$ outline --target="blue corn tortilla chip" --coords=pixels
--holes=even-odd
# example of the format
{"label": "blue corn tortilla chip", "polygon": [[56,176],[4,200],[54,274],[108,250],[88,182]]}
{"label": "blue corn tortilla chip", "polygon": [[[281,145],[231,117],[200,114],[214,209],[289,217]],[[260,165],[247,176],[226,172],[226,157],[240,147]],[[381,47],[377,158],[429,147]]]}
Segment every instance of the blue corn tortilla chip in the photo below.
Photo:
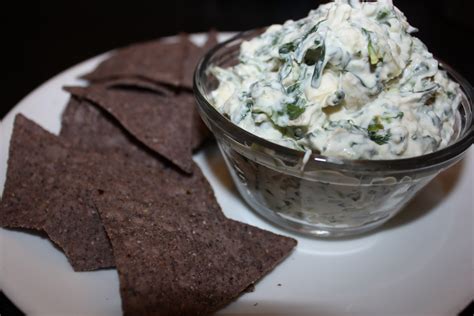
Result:
{"label": "blue corn tortilla chip", "polygon": [[[101,224],[100,219],[88,195],[91,181],[97,181],[101,176],[93,174],[88,165],[83,165],[81,160],[89,162],[93,160],[92,154],[86,154],[74,152],[71,147],[62,142],[56,137],[21,115],[17,115],[11,140],[6,183],[0,206],[0,226],[10,228],[28,228],[45,232],[51,240],[63,249],[75,271],[85,271],[114,266],[114,260],[109,241]],[[69,170],[73,164],[75,170]]]}
{"label": "blue corn tortilla chip", "polygon": [[[144,198],[148,196],[175,197],[179,196],[191,199],[196,203],[203,203],[212,210],[217,218],[225,218],[215,200],[212,189],[196,165],[192,176],[183,175],[141,149],[138,144],[131,142],[121,130],[92,105],[82,105],[72,99],[65,112],[65,128],[70,131],[58,137],[49,133],[22,115],[17,116],[11,142],[8,173],[4,192],[0,207],[0,226],[12,228],[27,228],[44,231],[53,242],[63,249],[75,271],[86,271],[112,267],[115,263],[111,247],[95,208],[91,202],[90,193],[114,185],[117,190],[123,187],[138,197]],[[74,115],[67,114],[84,110],[90,111],[86,114]],[[82,132],[73,138],[73,130]],[[76,139],[75,143],[67,142],[68,138]],[[89,124],[80,123],[84,119],[88,119]],[[99,132],[93,138],[91,131]],[[97,150],[99,144],[102,144],[101,150]]]}
{"label": "blue corn tortilla chip", "polygon": [[[187,175],[176,171],[165,161],[139,142],[118,124],[114,118],[102,109],[87,101],[71,98],[71,99],[62,116],[62,124],[60,136],[69,142],[75,149],[90,152],[97,152],[104,155],[117,154],[123,155],[124,159],[118,168],[126,170],[128,165],[134,165],[145,171],[134,171],[138,180],[131,183],[145,192],[146,188],[142,182],[146,183],[163,194],[172,196],[183,195],[191,195],[196,202],[206,201],[209,207],[214,208],[216,217],[224,217],[214,198],[213,190],[205,178],[198,166],[193,163],[193,175]],[[158,173],[159,180],[146,181],[153,173]],[[137,174],[143,174],[140,178]]]}
{"label": "blue corn tortilla chip", "polygon": [[76,97],[90,101],[105,110],[117,119],[126,130],[136,137],[139,141],[150,149],[158,153],[186,173],[192,173],[192,147],[191,136],[193,111],[183,102],[176,102],[169,98],[162,97],[154,93],[114,89],[107,88],[102,85],[94,85],[89,87],[66,87],[65,89]]}
{"label": "blue corn tortilla chip", "polygon": [[164,41],[160,39],[142,43],[134,44],[116,51],[108,58],[103,61],[91,72],[83,76],[82,78],[94,83],[112,80],[133,79],[146,81],[157,84],[163,84],[191,89],[193,85],[193,73],[200,58],[211,48],[217,44],[217,33],[214,29],[207,33],[207,40],[203,47],[199,47],[190,41],[188,35],[182,34],[177,42],[172,43]]}
{"label": "blue corn tortilla chip", "polygon": [[62,124],[60,132],[60,136],[68,142],[75,148],[81,150],[98,152],[103,154],[114,153],[120,153],[131,160],[138,161],[155,168],[164,168],[166,163],[160,156],[141,144],[117,122],[115,118],[104,110],[85,100],[80,100],[73,97],[72,96],[62,115]]}
{"label": "blue corn tortilla chip", "polygon": [[214,312],[232,301],[261,278],[289,254],[296,244],[294,239],[278,235],[232,220],[215,217],[214,211],[205,204],[197,203],[191,199],[173,197],[165,199],[155,196],[150,196],[138,199],[125,190],[118,194],[99,193],[95,195],[96,204],[105,228],[112,244],[119,276],[123,310],[125,315],[206,315]]}
{"label": "blue corn tortilla chip", "polygon": [[190,130],[191,128],[191,145],[193,151],[197,151],[207,140],[211,138],[211,133],[205,124],[202,120],[198,111],[196,101],[194,97],[191,93],[184,91],[174,97],[175,102],[182,104],[186,107],[192,112],[191,123]]}
{"label": "blue corn tortilla chip", "polygon": [[142,78],[159,83],[167,84],[175,86],[179,86],[181,82],[182,65],[182,61],[186,53],[187,46],[181,38],[178,42],[172,43],[165,42],[161,40],[157,40],[136,44],[120,49],[110,57],[99,64],[95,70],[90,73],[83,76],[82,78],[92,82],[97,82],[126,77],[137,77]]}

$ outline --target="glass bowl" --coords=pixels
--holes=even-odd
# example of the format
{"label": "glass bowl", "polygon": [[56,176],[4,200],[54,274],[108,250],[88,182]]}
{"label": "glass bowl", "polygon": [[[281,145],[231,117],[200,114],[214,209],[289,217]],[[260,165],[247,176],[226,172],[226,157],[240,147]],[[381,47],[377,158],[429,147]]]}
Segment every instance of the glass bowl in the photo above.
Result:
{"label": "glass bowl", "polygon": [[211,105],[210,92],[217,88],[218,82],[207,70],[212,66],[228,67],[237,64],[240,46],[242,42],[256,36],[261,30],[242,33],[225,42],[221,43],[206,54],[197,66],[194,78],[194,91],[200,115],[215,137],[237,189],[248,204],[261,215],[276,224],[296,232],[324,237],[335,237],[362,233],[380,226],[394,216],[414,197],[417,192],[442,171],[459,161],[473,142],[474,137],[473,114],[473,88],[468,82],[447,65],[441,64],[451,78],[459,83],[464,94],[456,115],[455,134],[449,146],[429,154],[412,158],[393,160],[343,160],[314,154],[305,158],[305,153],[273,143],[250,133],[234,124]]}

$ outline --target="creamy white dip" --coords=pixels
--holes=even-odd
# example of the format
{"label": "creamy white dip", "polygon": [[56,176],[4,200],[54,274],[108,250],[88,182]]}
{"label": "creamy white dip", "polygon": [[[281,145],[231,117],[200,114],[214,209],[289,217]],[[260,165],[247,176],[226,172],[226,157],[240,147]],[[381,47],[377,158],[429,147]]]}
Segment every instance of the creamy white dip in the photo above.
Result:
{"label": "creamy white dip", "polygon": [[264,33],[241,45],[238,65],[227,69],[212,67],[211,72],[219,81],[219,86],[211,95],[215,107],[237,125],[262,138],[297,150],[318,152],[323,155],[352,159],[395,159],[422,155],[447,146],[453,135],[454,115],[462,97],[459,86],[448,78],[445,72],[440,70],[437,61],[420,40],[410,34],[417,30],[409,25],[404,15],[388,0],[367,2],[336,0],[310,12],[309,16],[297,21],[288,21],[281,25],[272,25]]}

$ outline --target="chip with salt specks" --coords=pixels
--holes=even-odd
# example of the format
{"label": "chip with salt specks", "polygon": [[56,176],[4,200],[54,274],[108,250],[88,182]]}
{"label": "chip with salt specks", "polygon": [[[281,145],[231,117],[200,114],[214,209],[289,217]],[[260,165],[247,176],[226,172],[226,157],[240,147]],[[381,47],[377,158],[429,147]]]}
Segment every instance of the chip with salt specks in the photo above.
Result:
{"label": "chip with salt specks", "polygon": [[183,38],[180,38],[178,42],[169,43],[162,40],[157,40],[136,44],[120,49],[111,56],[98,65],[96,69],[90,73],[83,76],[83,78],[92,82],[97,82],[124,77],[140,77],[157,82],[177,86],[181,85],[182,61],[186,54],[186,45]]}
{"label": "chip with salt specks", "polygon": [[86,88],[80,87],[70,87],[64,88],[75,96],[89,101],[99,106],[117,119],[126,130],[136,137],[139,141],[171,162],[186,173],[192,173],[192,147],[191,136],[193,111],[184,102],[176,102],[169,98],[160,96],[153,92],[124,90],[108,88],[102,85],[94,85]]}
{"label": "chip with salt specks", "polygon": [[175,101],[184,105],[192,112],[191,123],[191,145],[193,150],[195,151],[201,147],[205,141],[211,137],[211,133],[201,118],[199,113],[197,107],[196,101],[193,94],[184,91],[174,97]]}
{"label": "chip with salt specks", "polygon": [[[177,196],[182,195],[191,196],[197,203],[201,201],[209,202],[208,206],[214,209],[215,215],[220,217],[224,216],[214,197],[213,190],[197,165],[193,164],[193,175],[188,175],[177,172],[153,152],[139,142],[125,130],[119,124],[111,115],[86,100],[80,101],[72,97],[63,114],[62,120],[61,137],[69,141],[77,150],[94,151],[104,154],[113,153],[121,153],[126,159],[119,168],[123,170],[128,169],[127,165],[134,165],[142,170],[133,170],[135,181],[129,181],[129,188],[136,187],[135,194],[140,197],[145,193],[147,184],[162,195],[169,196]],[[158,180],[150,176],[157,173]]]}
{"label": "chip with salt specks", "polygon": [[18,114],[15,121],[14,129],[11,141],[6,184],[0,207],[0,226],[12,228],[32,228],[46,233],[50,239],[63,249],[75,271],[87,271],[114,266],[114,260],[110,244],[95,208],[89,197],[89,191],[102,175],[91,171],[98,168],[89,166],[98,162],[103,162],[99,159],[93,162],[93,155],[73,151],[69,146],[65,144],[56,136],[51,134],[23,116]]}
{"label": "chip with salt specks", "polygon": [[[91,153],[82,153],[77,152],[66,160],[58,162],[59,166],[56,174],[55,185],[56,189],[49,194],[48,203],[47,219],[44,225],[44,230],[50,239],[58,245],[64,252],[75,271],[90,271],[102,268],[110,268],[116,265],[111,246],[95,207],[91,199],[91,192],[100,189],[105,181],[112,181],[113,177],[109,174],[112,169],[104,170],[105,166],[111,167],[117,160],[109,160],[105,157]],[[114,167],[115,172],[121,172]]]}
{"label": "chip with salt specks", "polygon": [[178,91],[156,83],[137,78],[122,78],[105,82],[101,84],[108,89],[116,89],[124,91],[128,90],[132,90],[155,92],[160,95],[169,97],[172,100],[178,103],[183,103],[189,110],[193,112],[191,119],[191,141],[192,149],[195,150],[199,149],[206,140],[210,138],[211,134],[209,130],[202,120],[199,114],[194,96],[190,91],[184,90]]}
{"label": "chip with salt specks", "polygon": [[216,217],[213,210],[208,208],[205,203],[196,203],[190,198],[171,198],[149,197],[136,200],[131,193],[122,195],[102,193],[95,196],[97,207],[113,247],[119,276],[123,310],[125,315],[206,315],[214,312],[232,301],[272,269],[289,254],[296,244],[295,240],[281,236],[235,221]]}
{"label": "chip with salt specks", "polygon": [[182,34],[177,42],[168,42],[161,39],[142,43],[134,44],[119,50],[100,63],[95,70],[81,77],[91,82],[101,82],[118,79],[129,79],[133,78],[156,83],[192,89],[193,85],[193,74],[199,59],[211,48],[217,44],[217,32],[213,30],[207,33],[207,40],[203,47],[195,45],[186,34]]}
{"label": "chip with salt specks", "polygon": [[98,107],[86,100],[80,100],[73,97],[72,96],[62,115],[62,123],[60,136],[69,142],[74,148],[89,151],[93,151],[105,154],[112,152],[119,152],[134,161],[139,161],[152,167],[163,168],[165,162],[160,156],[138,142],[129,132],[125,130],[115,118],[104,110]]}
{"label": "chip with salt specks", "polygon": [[45,190],[51,190],[52,183],[57,161],[67,156],[67,150],[54,140],[54,136],[41,128],[22,115],[18,115],[15,120],[9,151],[8,167],[5,185],[0,206],[0,226],[4,227],[33,229],[42,231],[47,215],[47,200],[44,194]]}
{"label": "chip with salt specks", "polygon": [[[69,143],[65,143],[66,137],[60,138],[47,132],[31,121],[20,115],[17,117],[12,140],[7,182],[0,209],[0,223],[2,227],[21,228],[31,228],[46,232],[49,238],[62,248],[76,271],[86,271],[115,266],[111,247],[95,208],[91,202],[90,193],[105,188],[117,190],[123,187],[140,199],[149,196],[174,197],[183,196],[191,198],[197,203],[206,203],[217,218],[225,218],[215,200],[211,188],[197,166],[192,176],[187,176],[177,172],[141,150],[139,146],[128,140],[118,127],[111,122],[97,109],[92,105],[82,105],[72,99],[65,112],[65,128],[71,131],[72,125],[83,132],[74,139],[83,138],[83,143],[77,142],[73,148]],[[87,151],[95,148],[92,144],[98,139],[110,149],[101,153]],[[84,110],[91,110],[86,116],[67,114]],[[127,149],[133,157],[147,159],[147,164],[141,159],[131,159],[130,155],[123,155]],[[90,131],[97,131],[96,137],[91,137]],[[87,118],[89,124],[78,123]],[[70,121],[71,116],[77,121]]]}

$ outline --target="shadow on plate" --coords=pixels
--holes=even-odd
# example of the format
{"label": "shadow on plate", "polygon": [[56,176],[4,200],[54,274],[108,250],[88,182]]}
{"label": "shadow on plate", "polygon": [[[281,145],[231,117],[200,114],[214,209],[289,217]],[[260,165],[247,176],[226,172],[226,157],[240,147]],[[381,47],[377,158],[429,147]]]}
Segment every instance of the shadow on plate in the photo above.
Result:
{"label": "shadow on plate", "polygon": [[233,181],[230,174],[226,164],[218,148],[217,144],[214,143],[205,150],[204,155],[204,159],[208,165],[212,173],[217,179],[221,186],[225,187],[227,191],[235,197],[241,198]]}
{"label": "shadow on plate", "polygon": [[[460,176],[465,166],[465,160],[462,160],[455,165],[441,173],[436,177],[426,186],[418,192],[411,202],[409,202],[402,211],[380,227],[368,232],[358,235],[345,237],[327,238],[322,239],[322,240],[333,241],[350,240],[359,238],[363,238],[383,230],[393,229],[418,220],[422,218],[448,197],[458,184]],[[237,197],[261,219],[275,226],[275,224],[253,210],[251,206],[245,202],[238,192],[233,182],[224,160],[217,146],[209,146],[205,153],[205,159],[210,167],[211,171],[215,176],[222,186],[226,188],[228,192]],[[306,238],[313,238],[312,236],[291,232],[296,235]],[[314,239],[321,240],[320,238],[314,237]]]}
{"label": "shadow on plate", "polygon": [[398,214],[379,229],[377,230],[392,229],[420,219],[434,209],[453,192],[459,182],[460,176],[465,166],[465,160],[462,160],[436,177],[426,186],[420,190],[411,202]]}

